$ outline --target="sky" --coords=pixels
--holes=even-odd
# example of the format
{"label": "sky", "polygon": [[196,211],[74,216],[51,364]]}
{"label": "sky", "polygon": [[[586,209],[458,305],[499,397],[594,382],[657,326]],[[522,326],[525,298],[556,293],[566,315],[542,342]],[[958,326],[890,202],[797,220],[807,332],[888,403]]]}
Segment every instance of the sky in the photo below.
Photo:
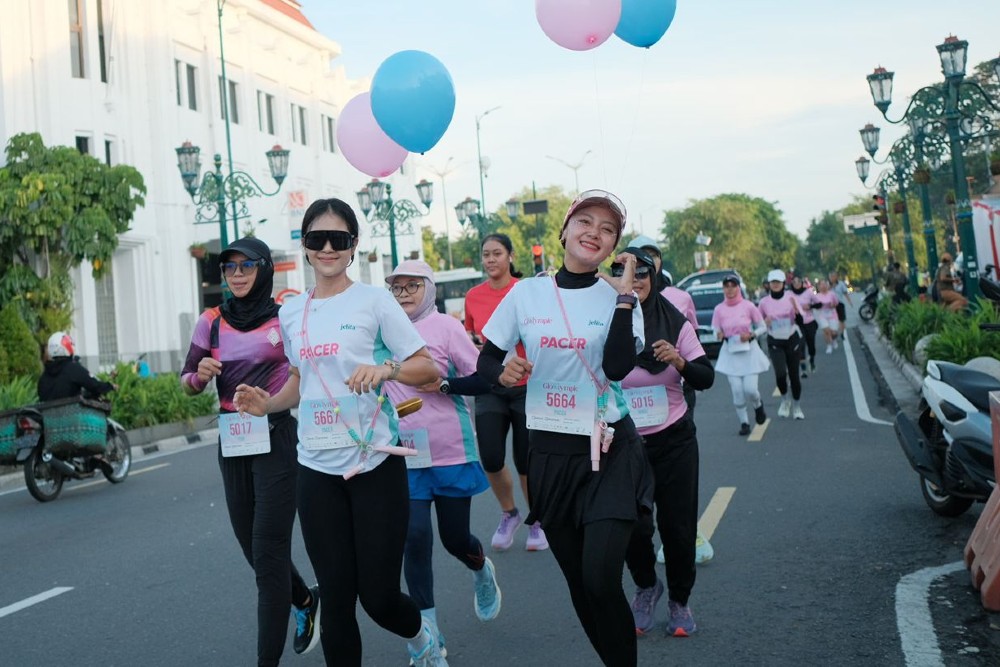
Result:
{"label": "sky", "polygon": [[[634,47],[614,36],[592,51],[576,52],[557,45],[544,34],[536,19],[534,1],[524,0],[301,0],[303,11],[317,30],[343,47],[332,65],[345,67],[349,78],[371,78],[383,60],[399,50],[414,49],[430,52],[447,67],[456,88],[456,114],[441,141],[424,155],[411,156],[417,175],[435,182],[435,197],[429,221],[437,232],[459,233],[453,206],[467,196],[479,199],[475,117],[499,106],[481,119],[479,139],[490,164],[485,181],[485,204],[492,211],[533,183],[539,188],[554,184],[575,192],[574,169],[548,156],[576,166],[580,189],[605,188],[620,196],[627,207],[630,231],[659,237],[663,211],[684,208],[688,202],[724,193],[743,193],[773,202],[783,213],[788,229],[804,240],[810,222],[827,210],[838,210],[866,191],[858,179],[853,162],[864,153],[858,132],[868,121],[883,128],[881,158],[903,128],[890,126],[873,105],[865,76],[880,65],[896,73],[890,118],[897,120],[916,89],[943,79],[935,46],[951,33],[969,42],[969,66],[1000,56],[1000,0],[678,0],[675,19],[662,39],[647,50]],[[398,195],[417,200],[416,193],[398,187]],[[357,188],[369,178],[357,171]],[[873,164],[869,186],[879,173]]]}

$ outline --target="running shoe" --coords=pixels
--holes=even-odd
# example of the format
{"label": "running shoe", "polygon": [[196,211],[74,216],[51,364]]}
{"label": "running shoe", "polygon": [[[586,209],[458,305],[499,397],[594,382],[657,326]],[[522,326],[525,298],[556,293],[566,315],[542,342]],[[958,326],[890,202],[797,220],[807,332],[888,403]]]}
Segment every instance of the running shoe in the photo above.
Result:
{"label": "running shoe", "polygon": [[784,398],[781,402],[778,409],[778,416],[785,418],[789,417],[791,413],[791,402],[788,398]]}
{"label": "running shoe", "polygon": [[712,560],[714,556],[714,550],[711,544],[707,538],[705,538],[700,531],[697,532],[696,541],[695,560],[696,564],[701,564],[706,563]]}
{"label": "running shoe", "polygon": [[526,551],[538,551],[547,550],[549,547],[545,534],[539,522],[536,522],[529,527],[529,534],[525,546]]}
{"label": "running shoe", "polygon": [[664,548],[662,544],[657,553],[656,557],[656,561],[661,564],[665,564],[665,559]]}
{"label": "running shoe", "polygon": [[486,622],[496,618],[501,608],[502,596],[496,581],[495,570],[491,560],[487,556],[484,560],[483,570],[486,576],[481,579],[474,572],[475,582],[474,606],[477,619]]}
{"label": "running shoe", "polygon": [[[444,636],[436,626],[432,622],[432,634],[436,635],[440,654],[442,658],[447,658],[447,650],[445,646],[445,640]],[[412,656],[409,661],[409,667],[413,667],[415,663]]]}
{"label": "running shoe", "polygon": [[757,424],[762,424],[767,420],[766,413],[762,402],[760,405],[756,407],[754,411],[755,415],[755,420]]}
{"label": "running shoe", "polygon": [[414,653],[410,648],[410,654],[411,664],[415,667],[449,667],[445,658],[441,653],[440,646],[436,640],[434,630],[431,623],[426,619],[424,619],[421,631],[426,637],[424,649],[419,653]]}
{"label": "running shoe", "polygon": [[672,600],[668,600],[669,612],[670,616],[667,626],[667,635],[677,637],[687,637],[694,633],[697,629],[696,625],[689,607],[676,602]]}
{"label": "running shoe", "polygon": [[523,521],[523,519],[520,514],[513,516],[506,512],[502,512],[501,519],[491,541],[492,548],[497,551],[506,551],[512,546],[514,539],[514,534]]}
{"label": "running shoe", "polygon": [[826,354],[832,354],[833,347],[831,346],[833,345],[827,345],[825,351]]}
{"label": "running shoe", "polygon": [[793,415],[794,419],[799,420],[804,420],[805,417],[803,412],[800,406],[795,405],[793,411]]}
{"label": "running shoe", "polygon": [[808,377],[808,373],[807,366],[804,361],[800,365],[800,375],[803,379]]}
{"label": "running shoe", "polygon": [[739,431],[739,435],[744,436],[751,434],[751,429],[750,425],[746,423],[742,423]]}
{"label": "running shoe", "polygon": [[655,626],[655,607],[664,590],[664,586],[661,580],[657,578],[654,586],[647,588],[638,588],[635,593],[631,602],[631,607],[637,636],[643,636],[652,630]]}
{"label": "running shoe", "polygon": [[839,345],[838,340],[837,338],[834,338],[832,345],[834,350],[838,349]]}
{"label": "running shoe", "polygon": [[810,372],[815,373],[816,371],[816,366],[814,360],[810,360]]}
{"label": "running shoe", "polygon": [[296,654],[304,654],[314,649],[318,643],[320,635],[319,629],[320,619],[320,598],[318,584],[309,589],[310,599],[310,605],[302,610],[293,606],[292,611],[295,618],[296,626],[293,648]]}

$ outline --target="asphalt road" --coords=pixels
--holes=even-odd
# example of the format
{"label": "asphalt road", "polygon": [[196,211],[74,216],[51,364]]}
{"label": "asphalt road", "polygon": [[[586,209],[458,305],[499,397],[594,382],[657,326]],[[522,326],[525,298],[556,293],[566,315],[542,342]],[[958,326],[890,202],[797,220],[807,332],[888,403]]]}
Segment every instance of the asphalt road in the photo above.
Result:
{"label": "asphalt road", "polygon": [[[725,377],[698,398],[696,414],[701,450],[701,499],[715,552],[714,560],[698,567],[698,580],[690,603],[700,630],[690,639],[665,638],[658,633],[639,639],[640,665],[999,665],[994,617],[983,612],[963,570],[936,580],[929,594],[938,659],[906,653],[898,619],[920,609],[924,600],[907,596],[897,611],[897,585],[906,574],[957,562],[980,508],[951,521],[930,513],[888,425],[860,420],[854,398],[860,394],[875,420],[891,420],[891,408],[880,403],[874,378],[856,337],[851,347],[861,380],[860,391],[851,386],[845,348],[818,357],[819,371],[804,381],[804,421],[778,419],[773,374],[760,376],[770,422],[749,438],[740,437]],[[255,663],[255,591],[252,572],[242,557],[228,524],[214,446],[195,446],[169,455],[139,459],[125,484],[69,484],[57,501],[40,505],[22,490],[0,494],[0,665],[246,665]],[[575,619],[561,575],[549,552],[525,553],[523,528],[513,551],[494,555],[504,606],[498,619],[485,625],[473,615],[471,575],[439,548],[435,564],[438,615],[452,665],[595,665],[599,663]],[[376,627],[359,608],[367,665],[406,665],[405,642]],[[473,501],[473,531],[487,544],[499,515],[494,498],[487,492]],[[322,650],[295,657],[288,639],[285,664],[322,665]],[[309,581],[312,574],[296,527],[295,560]],[[29,605],[23,602],[44,594],[52,596]],[[665,623],[665,599],[657,612]]]}

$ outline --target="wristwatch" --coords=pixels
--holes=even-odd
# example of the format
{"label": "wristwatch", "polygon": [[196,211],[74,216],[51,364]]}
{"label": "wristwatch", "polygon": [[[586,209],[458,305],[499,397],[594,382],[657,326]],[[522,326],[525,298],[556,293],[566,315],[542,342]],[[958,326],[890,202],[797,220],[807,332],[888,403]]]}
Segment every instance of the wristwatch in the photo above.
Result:
{"label": "wristwatch", "polygon": [[400,372],[401,368],[401,363],[394,360],[388,359],[383,364],[390,367],[391,371],[388,380],[395,380],[398,376]]}
{"label": "wristwatch", "polygon": [[628,294],[619,294],[616,299],[616,305],[626,304],[630,306],[634,309],[638,303],[638,294],[634,291]]}
{"label": "wristwatch", "polygon": [[449,381],[446,379],[442,379],[439,388],[440,393],[445,394],[449,394],[451,390]]}

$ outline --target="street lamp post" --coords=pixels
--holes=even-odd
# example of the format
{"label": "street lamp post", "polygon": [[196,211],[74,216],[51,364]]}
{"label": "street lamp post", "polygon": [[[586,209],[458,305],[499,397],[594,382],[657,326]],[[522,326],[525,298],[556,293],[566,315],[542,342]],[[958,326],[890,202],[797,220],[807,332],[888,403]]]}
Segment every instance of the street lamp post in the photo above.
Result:
{"label": "street lamp post", "polygon": [[446,244],[448,255],[448,269],[454,269],[451,240],[450,239],[450,230],[446,192],[445,177],[456,169],[458,165],[448,168],[454,158],[449,156],[443,168],[439,169],[433,168],[431,170],[441,181],[442,196],[446,231]]}
{"label": "street lamp post", "polygon": [[361,208],[365,217],[371,225],[371,237],[389,236],[390,242],[392,266],[394,269],[399,263],[396,238],[397,234],[413,234],[412,220],[427,215],[433,199],[433,183],[423,179],[415,185],[419,197],[427,211],[423,212],[411,201],[404,199],[394,201],[391,195],[392,185],[373,178],[366,186],[356,193]]}
{"label": "street lamp post", "polygon": [[925,119],[925,125],[943,124],[950,151],[960,240],[962,249],[964,268],[963,293],[970,300],[978,295],[978,265],[968,184],[966,178],[962,152],[963,128],[966,139],[977,138],[993,132],[993,126],[986,107],[1000,113],[1000,107],[993,103],[989,96],[977,83],[965,79],[968,42],[949,35],[937,48],[945,80],[944,84],[936,84],[918,89],[900,119],[888,119],[887,112],[891,102],[893,74],[880,67],[867,77],[874,103],[888,122],[897,124],[908,120],[915,109],[920,109],[913,115]]}
{"label": "street lamp post", "polygon": [[[468,197],[454,207],[460,224],[470,223],[476,231],[480,245],[487,235],[501,226],[504,222],[502,218],[495,214],[486,214],[482,213],[480,201]],[[505,203],[507,215],[511,222],[515,221],[519,214],[519,202],[512,198]]]}
{"label": "street lamp post", "polygon": [[477,145],[477,154],[481,195],[480,201],[485,209],[484,171],[484,165],[481,151],[480,136],[480,123],[483,118],[490,113],[502,107],[496,106],[480,114],[475,117],[475,122]]}
{"label": "street lamp post", "polygon": [[586,158],[593,150],[588,149],[576,163],[571,164],[560,158],[549,155],[544,156],[547,158],[559,162],[572,170],[574,174],[575,191],[574,196],[579,193],[578,171],[582,166]]}

